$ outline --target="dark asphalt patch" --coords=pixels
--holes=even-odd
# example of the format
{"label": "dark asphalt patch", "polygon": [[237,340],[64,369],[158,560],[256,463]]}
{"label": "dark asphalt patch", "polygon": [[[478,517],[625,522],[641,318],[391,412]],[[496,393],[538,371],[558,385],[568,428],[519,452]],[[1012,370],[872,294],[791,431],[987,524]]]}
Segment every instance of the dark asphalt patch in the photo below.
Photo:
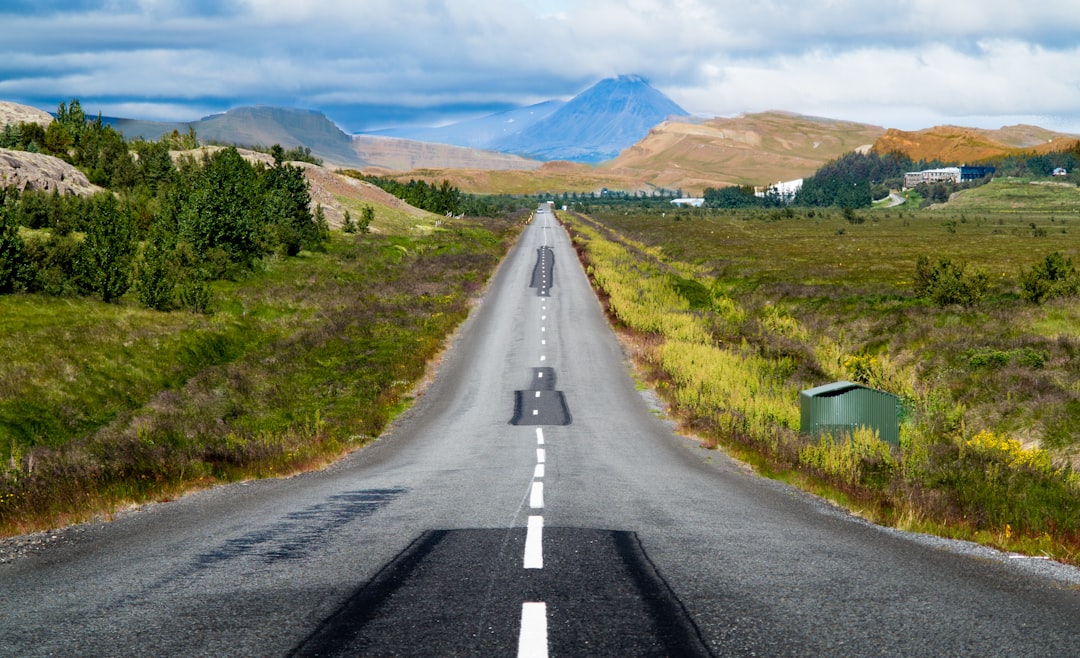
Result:
{"label": "dark asphalt patch", "polygon": [[554,284],[553,276],[554,264],[553,250],[547,246],[543,246],[538,249],[537,260],[533,270],[530,287],[537,289],[538,296],[549,296],[549,290]]}
{"label": "dark asphalt patch", "polygon": [[307,557],[326,541],[332,533],[342,526],[370,515],[408,491],[406,488],[395,488],[356,490],[331,496],[327,501],[284,516],[278,523],[252,531],[240,537],[228,540],[216,548],[197,557],[196,564],[202,568],[238,558],[254,558],[266,563],[271,563],[283,560],[297,560]]}
{"label": "dark asphalt patch", "polygon": [[657,656],[711,656],[685,609],[646,555],[633,532],[569,528],[544,528],[544,569],[524,569],[522,565],[525,528],[492,530],[438,530],[426,532],[367,584],[361,587],[291,654],[297,656],[391,655],[515,655],[523,602],[545,602],[550,655]]}
{"label": "dark asphalt patch", "polygon": [[556,380],[555,369],[548,367],[533,368],[528,389],[515,391],[513,416],[510,423],[514,425],[569,425],[573,421],[563,392],[555,390]]}
{"label": "dark asphalt patch", "polygon": [[538,367],[533,369],[530,390],[537,391],[551,391],[555,390],[556,380],[556,374],[554,368],[548,367]]}
{"label": "dark asphalt patch", "polygon": [[572,420],[563,392],[559,391],[539,390],[541,391],[515,391],[514,414],[510,423],[514,425],[569,425]]}

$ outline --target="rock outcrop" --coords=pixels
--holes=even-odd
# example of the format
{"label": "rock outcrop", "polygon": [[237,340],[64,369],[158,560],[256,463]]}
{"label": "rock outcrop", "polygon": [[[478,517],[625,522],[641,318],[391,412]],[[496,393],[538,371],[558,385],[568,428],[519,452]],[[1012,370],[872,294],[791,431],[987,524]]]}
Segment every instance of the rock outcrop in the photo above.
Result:
{"label": "rock outcrop", "polygon": [[62,195],[87,195],[102,191],[102,188],[90,183],[86,175],[73,166],[55,157],[37,153],[0,149],[0,187],[14,186],[20,191],[30,190],[55,191]]}
{"label": "rock outcrop", "polygon": [[33,107],[5,101],[0,101],[0,128],[7,125],[16,125],[22,123],[37,123],[46,128],[52,121],[53,117],[48,113]]}

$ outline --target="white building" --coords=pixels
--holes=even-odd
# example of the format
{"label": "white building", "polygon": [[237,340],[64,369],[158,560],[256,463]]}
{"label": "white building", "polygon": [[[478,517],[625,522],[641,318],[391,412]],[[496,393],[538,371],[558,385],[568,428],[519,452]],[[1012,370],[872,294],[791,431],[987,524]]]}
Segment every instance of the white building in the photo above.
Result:
{"label": "white building", "polygon": [[958,167],[946,167],[946,168],[926,170],[922,171],[905,173],[904,178],[904,188],[913,188],[920,184],[942,182],[961,183],[961,169]]}
{"label": "white building", "polygon": [[786,202],[792,202],[795,196],[801,189],[804,179],[800,178],[791,181],[779,182],[763,189],[755,189],[755,195],[759,197],[763,197],[770,192],[778,195]]}

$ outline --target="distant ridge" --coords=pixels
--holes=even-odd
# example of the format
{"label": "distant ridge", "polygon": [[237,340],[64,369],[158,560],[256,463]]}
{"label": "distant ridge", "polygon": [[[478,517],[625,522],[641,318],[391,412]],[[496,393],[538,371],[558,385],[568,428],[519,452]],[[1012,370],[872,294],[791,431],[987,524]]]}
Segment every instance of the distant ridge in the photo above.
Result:
{"label": "distant ridge", "polygon": [[873,148],[878,153],[900,152],[914,160],[937,160],[946,162],[967,163],[1026,152],[1045,153],[1073,148],[1080,136],[1056,132],[1035,126],[1025,125],[1008,126],[995,130],[980,129],[946,125],[915,131],[905,131],[890,129],[876,141]]}
{"label": "distant ridge", "polygon": [[235,108],[221,114],[211,115],[190,123],[140,121],[125,119],[110,119],[112,126],[127,137],[142,137],[148,139],[156,139],[175,130],[182,133],[193,127],[200,140],[230,144],[267,147],[278,143],[285,148],[308,147],[320,158],[332,163],[355,166],[363,164],[353,150],[351,138],[320,112],[309,110],[263,106]]}

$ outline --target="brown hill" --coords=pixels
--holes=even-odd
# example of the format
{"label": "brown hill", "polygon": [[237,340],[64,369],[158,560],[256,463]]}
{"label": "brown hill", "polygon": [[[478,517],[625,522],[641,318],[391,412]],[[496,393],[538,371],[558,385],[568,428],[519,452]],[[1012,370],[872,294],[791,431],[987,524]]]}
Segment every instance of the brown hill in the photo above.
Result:
{"label": "brown hill", "polygon": [[653,187],[672,189],[680,188],[689,193],[700,193],[704,188],[728,185],[762,185],[809,176],[825,163],[845,153],[871,146],[886,130],[877,126],[775,111],[695,122],[671,121],[654,128],[647,137],[612,160],[600,166],[601,170],[644,182]]}
{"label": "brown hill", "polygon": [[1072,147],[1080,136],[1059,133],[1035,126],[1025,125],[1010,126],[995,130],[950,126],[946,125],[912,132],[890,129],[875,142],[873,149],[879,153],[900,152],[915,160],[937,160],[948,162],[968,163],[982,161],[998,157],[1023,153],[1044,153],[1062,150]]}

